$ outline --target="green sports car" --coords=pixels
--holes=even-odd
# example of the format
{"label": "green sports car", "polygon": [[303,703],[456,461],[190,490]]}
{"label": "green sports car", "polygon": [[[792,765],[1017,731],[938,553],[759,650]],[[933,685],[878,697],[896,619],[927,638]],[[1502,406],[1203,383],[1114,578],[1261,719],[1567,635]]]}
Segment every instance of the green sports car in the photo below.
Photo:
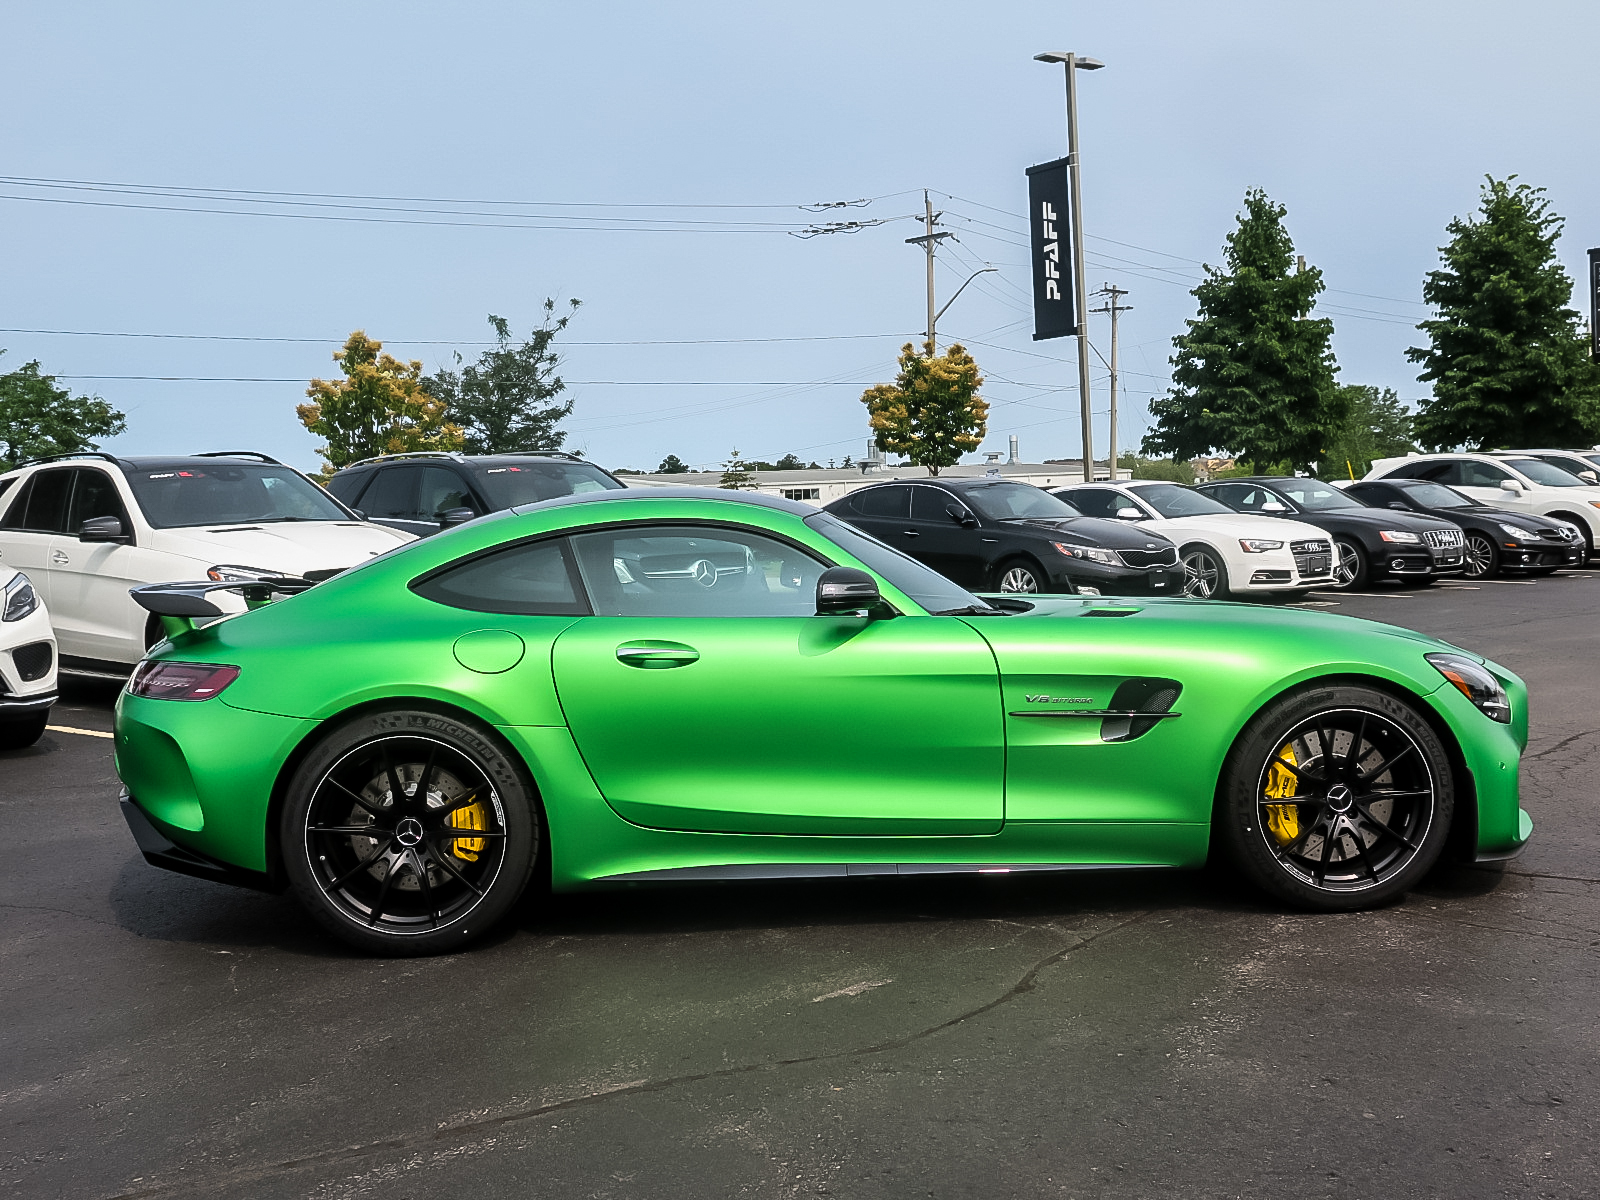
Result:
{"label": "green sports car", "polygon": [[[685,488],[595,492],[509,510],[397,549],[325,581],[148,585],[134,593],[168,628],[118,700],[115,746],[127,820],[149,862],[202,877],[294,892],[327,928],[357,946],[395,955],[448,951],[489,930],[537,876],[561,891],[616,882],[1200,866],[1216,853],[1284,902],[1338,911],[1381,904],[1411,887],[1443,854],[1488,863],[1515,855],[1532,831],[1518,800],[1519,757],[1526,740],[1526,688],[1504,668],[1416,632],[1320,613],[1175,599],[976,596],[822,511],[773,497]],[[252,610],[223,619],[209,592],[243,585]]]}

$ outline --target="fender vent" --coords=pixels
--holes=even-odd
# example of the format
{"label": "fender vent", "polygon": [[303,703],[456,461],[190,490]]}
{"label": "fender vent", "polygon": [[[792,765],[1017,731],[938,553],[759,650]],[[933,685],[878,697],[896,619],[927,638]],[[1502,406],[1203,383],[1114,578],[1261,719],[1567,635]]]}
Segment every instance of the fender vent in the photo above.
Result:
{"label": "fender vent", "polygon": [[[1128,679],[1118,686],[1108,706],[1113,709],[1133,710],[1155,714],[1170,712],[1183,687],[1177,680],[1151,677]],[[1119,716],[1106,718],[1102,723],[1101,737],[1104,742],[1122,742],[1138,738],[1161,722],[1159,717],[1146,718]]]}

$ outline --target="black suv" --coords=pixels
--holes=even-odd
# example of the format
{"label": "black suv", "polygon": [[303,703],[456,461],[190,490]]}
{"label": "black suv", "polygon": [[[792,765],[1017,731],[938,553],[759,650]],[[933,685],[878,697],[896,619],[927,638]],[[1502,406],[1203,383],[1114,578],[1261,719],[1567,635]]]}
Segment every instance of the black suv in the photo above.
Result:
{"label": "black suv", "polygon": [[447,527],[491,512],[577,493],[625,488],[625,484],[605,470],[574,455],[558,452],[521,452],[476,456],[442,452],[418,452],[375,457],[342,468],[327,482],[327,491],[371,521],[423,537]]}
{"label": "black suv", "polygon": [[826,506],[826,511],[902,551],[968,589],[1003,592],[1079,592],[1116,595],[1182,595],[1184,576],[1175,545],[1168,539],[1114,521],[1088,517],[1068,503],[1033,485],[993,477],[889,482],[862,488]]}
{"label": "black suv", "polygon": [[1464,569],[1464,533],[1454,522],[1417,513],[1370,507],[1354,496],[1314,478],[1282,477],[1254,477],[1219,481],[1201,485],[1196,489],[1241,512],[1290,518],[1322,528],[1333,536],[1334,588],[1359,588],[1371,580],[1388,578],[1425,584],[1435,578],[1461,574]]}

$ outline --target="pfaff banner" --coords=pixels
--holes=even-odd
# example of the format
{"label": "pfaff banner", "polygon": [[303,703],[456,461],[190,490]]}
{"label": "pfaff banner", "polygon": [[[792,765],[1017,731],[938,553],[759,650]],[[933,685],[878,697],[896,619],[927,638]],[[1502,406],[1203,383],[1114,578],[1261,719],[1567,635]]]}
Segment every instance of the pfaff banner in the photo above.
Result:
{"label": "pfaff banner", "polygon": [[1035,330],[1034,341],[1076,334],[1077,326],[1071,270],[1069,203],[1069,171],[1067,159],[1062,159],[1028,168],[1029,216],[1032,257]]}
{"label": "pfaff banner", "polygon": [[1589,270],[1589,278],[1591,357],[1594,362],[1600,363],[1600,248],[1592,248],[1588,250]]}

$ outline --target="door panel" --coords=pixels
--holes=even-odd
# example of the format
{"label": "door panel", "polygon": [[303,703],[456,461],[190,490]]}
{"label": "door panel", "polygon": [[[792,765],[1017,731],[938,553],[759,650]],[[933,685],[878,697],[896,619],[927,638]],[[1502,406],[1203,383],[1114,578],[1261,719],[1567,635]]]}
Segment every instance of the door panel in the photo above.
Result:
{"label": "door panel", "polygon": [[552,659],[558,695],[575,740],[601,792],[620,815],[638,824],[665,829],[783,834],[878,835],[988,834],[1003,822],[1004,732],[995,660],[983,638],[955,617],[906,617],[868,622],[860,617],[733,618],[591,617],[577,620],[556,642]]}
{"label": "door panel", "polygon": [[52,624],[58,621],[53,593],[57,563],[53,560],[51,542],[64,529],[74,472],[72,468],[53,468],[38,472],[19,485],[22,490],[6,511],[3,525],[0,529],[0,561],[26,573],[51,612]]}
{"label": "door panel", "polygon": [[915,549],[907,545],[901,547],[947,578],[967,588],[982,588],[985,584],[984,576],[985,551],[993,547],[982,544],[980,528],[966,526],[950,517],[947,510],[951,505],[962,503],[952,493],[931,485],[913,485],[910,520],[906,529],[917,534]]}

